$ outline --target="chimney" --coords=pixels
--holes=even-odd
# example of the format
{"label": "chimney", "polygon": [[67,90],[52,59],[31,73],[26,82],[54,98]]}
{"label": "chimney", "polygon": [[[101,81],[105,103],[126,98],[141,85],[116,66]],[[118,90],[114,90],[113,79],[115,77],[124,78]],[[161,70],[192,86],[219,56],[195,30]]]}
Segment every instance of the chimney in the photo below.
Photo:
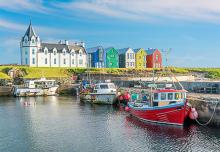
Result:
{"label": "chimney", "polygon": [[65,44],[68,45],[69,45],[69,43],[66,39],[65,41]]}
{"label": "chimney", "polygon": [[81,42],[81,46],[84,47],[85,47],[85,43],[83,42]]}

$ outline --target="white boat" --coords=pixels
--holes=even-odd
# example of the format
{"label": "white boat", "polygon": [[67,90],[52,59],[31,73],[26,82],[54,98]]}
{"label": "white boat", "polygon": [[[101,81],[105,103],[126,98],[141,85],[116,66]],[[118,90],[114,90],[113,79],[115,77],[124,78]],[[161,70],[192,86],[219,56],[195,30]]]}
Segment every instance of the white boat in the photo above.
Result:
{"label": "white boat", "polygon": [[114,83],[106,82],[104,83],[99,83],[95,84],[95,86],[88,91],[88,89],[85,90],[81,92],[80,97],[81,100],[91,102],[89,103],[104,104],[114,104],[117,94],[117,89]]}
{"label": "white boat", "polygon": [[25,81],[24,85],[20,86],[15,86],[14,88],[13,95],[16,96],[47,96],[56,95],[56,91],[58,87],[58,86],[55,80],[48,80],[44,78],[40,78],[42,79],[32,80]]}

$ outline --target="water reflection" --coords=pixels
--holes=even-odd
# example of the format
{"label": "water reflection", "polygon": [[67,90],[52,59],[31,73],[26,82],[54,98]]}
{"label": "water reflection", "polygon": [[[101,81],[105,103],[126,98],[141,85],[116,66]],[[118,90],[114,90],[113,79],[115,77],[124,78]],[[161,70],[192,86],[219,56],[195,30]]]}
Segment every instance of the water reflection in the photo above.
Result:
{"label": "water reflection", "polygon": [[[0,151],[64,151],[81,151],[90,152],[98,151],[102,152],[109,151],[141,151],[139,152],[148,151],[218,151],[220,143],[220,134],[219,129],[201,127],[196,125],[192,125],[184,127],[170,126],[148,123],[144,123],[132,118],[125,112],[113,106],[103,105],[92,105],[87,103],[81,102],[75,98],[71,97],[58,97],[45,97],[9,98],[0,98],[0,115],[2,116],[0,120]],[[26,101],[28,104],[24,104]]]}

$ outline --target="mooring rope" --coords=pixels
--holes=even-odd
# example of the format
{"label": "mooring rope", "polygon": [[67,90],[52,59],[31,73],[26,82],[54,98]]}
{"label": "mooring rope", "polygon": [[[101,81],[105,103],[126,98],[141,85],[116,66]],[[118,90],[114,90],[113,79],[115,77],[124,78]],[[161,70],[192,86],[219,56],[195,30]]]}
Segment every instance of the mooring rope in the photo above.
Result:
{"label": "mooring rope", "polygon": [[200,121],[197,119],[195,119],[198,124],[202,126],[206,126],[210,123],[214,116],[217,106],[220,101],[217,100],[214,110],[209,120],[205,123],[198,122]]}

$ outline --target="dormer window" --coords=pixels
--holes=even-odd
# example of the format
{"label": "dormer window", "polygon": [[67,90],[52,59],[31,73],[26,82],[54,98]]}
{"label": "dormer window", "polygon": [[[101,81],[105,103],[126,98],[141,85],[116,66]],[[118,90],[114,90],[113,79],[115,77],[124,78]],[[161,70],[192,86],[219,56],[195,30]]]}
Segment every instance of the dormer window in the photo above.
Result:
{"label": "dormer window", "polygon": [[53,53],[54,53],[55,56],[57,53],[55,49]]}
{"label": "dormer window", "polygon": [[45,47],[44,52],[44,54],[47,55],[48,51]]}
{"label": "dormer window", "polygon": [[64,49],[63,51],[63,55],[65,56],[66,55],[66,51]]}
{"label": "dormer window", "polygon": [[32,43],[35,43],[35,41],[36,40],[32,39]]}

